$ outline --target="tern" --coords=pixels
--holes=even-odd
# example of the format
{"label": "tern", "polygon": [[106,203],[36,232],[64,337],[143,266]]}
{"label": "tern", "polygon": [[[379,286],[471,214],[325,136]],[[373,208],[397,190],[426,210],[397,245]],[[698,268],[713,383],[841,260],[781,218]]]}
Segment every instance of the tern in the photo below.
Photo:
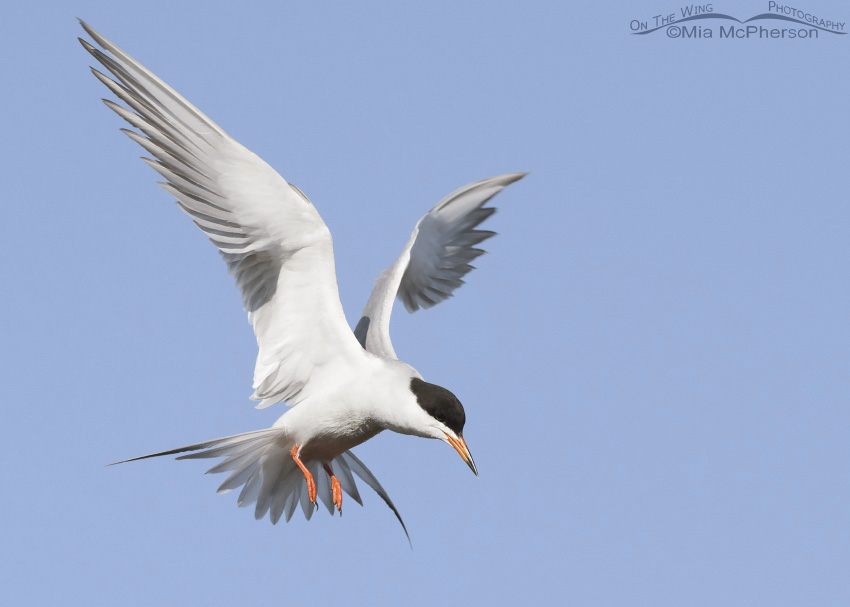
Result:
{"label": "tern", "polygon": [[82,21],[81,25],[100,49],[80,38],[83,46],[116,80],[92,68],[93,73],[126,107],[104,98],[104,103],[137,130],[121,129],[153,157],[142,159],[165,179],[160,184],[218,249],[236,283],[259,346],[253,386],[258,409],[285,401],[290,408],[269,428],[207,441],[118,462],[185,453],[177,459],[226,458],[208,472],[231,472],[217,490],[222,494],[241,487],[237,502],[240,507],[253,505],[257,520],[268,514],[272,523],[291,518],[299,503],[308,521],[321,500],[331,514],[342,509],[343,491],[363,505],[353,475],[358,476],[385,501],[408,533],[398,511],[379,481],[350,450],[384,430],[444,441],[453,447],[477,477],[478,472],[463,435],[465,411],[457,397],[445,388],[428,382],[411,366],[399,360],[390,341],[389,324],[394,301],[398,297],[410,313],[435,305],[450,297],[473,267],[469,263],[485,251],[475,247],[495,233],[476,228],[496,210],[483,205],[508,185],[524,177],[524,173],[507,174],[471,183],[451,193],[419,220],[397,260],[379,276],[353,333],[347,323],[338,292],[331,234],[310,199],[257,156],[237,142],[189,102],[143,66]]}

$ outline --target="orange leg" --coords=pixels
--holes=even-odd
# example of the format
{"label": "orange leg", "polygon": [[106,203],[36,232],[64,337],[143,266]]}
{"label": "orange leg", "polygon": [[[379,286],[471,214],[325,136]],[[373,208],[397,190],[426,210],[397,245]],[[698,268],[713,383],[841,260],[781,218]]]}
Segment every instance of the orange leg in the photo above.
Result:
{"label": "orange leg", "polygon": [[308,488],[308,495],[311,502],[318,507],[316,496],[316,486],[312,475],[302,462],[298,456],[298,446],[294,446],[291,452],[291,455],[294,461],[302,471],[307,482]]}
{"label": "orange leg", "polygon": [[342,490],[340,482],[334,475],[328,464],[324,464],[323,466],[330,478],[332,486],[333,502],[337,507],[341,516],[342,496]]}

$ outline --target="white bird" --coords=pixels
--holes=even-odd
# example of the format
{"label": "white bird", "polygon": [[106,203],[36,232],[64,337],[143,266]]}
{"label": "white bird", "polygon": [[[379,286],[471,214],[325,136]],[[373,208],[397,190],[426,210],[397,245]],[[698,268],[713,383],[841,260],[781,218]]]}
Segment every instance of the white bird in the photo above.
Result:
{"label": "white bird", "polygon": [[195,451],[178,459],[226,457],[208,472],[231,472],[217,490],[221,494],[242,487],[237,504],[242,507],[254,504],[257,520],[268,514],[274,524],[284,515],[288,521],[299,503],[309,520],[320,498],[331,513],[341,509],[343,491],[362,505],[353,472],[380,495],[404,526],[401,516],[376,478],[350,450],[384,430],[441,440],[453,446],[476,475],[477,470],[463,436],[465,411],[451,391],[425,381],[413,367],[397,359],[390,340],[389,323],[394,299],[398,296],[410,313],[436,304],[451,296],[482,251],[474,246],[495,234],[475,228],[496,210],[483,205],[506,186],[524,177],[524,173],[507,174],[469,184],[446,197],[418,222],[400,256],[378,279],[354,332],[348,326],[339,297],[330,231],[306,196],[138,62],[82,22],[82,26],[103,51],[80,39],[86,50],[116,78],[117,82],[92,68],[94,75],[131,109],[104,99],[105,104],[139,131],[121,129],[156,159],[143,159],[166,180],[159,184],[177,199],[177,203],[218,248],[238,286],[259,346],[252,396],[260,409],[284,401],[291,407],[270,428],[203,442],[124,461]]}

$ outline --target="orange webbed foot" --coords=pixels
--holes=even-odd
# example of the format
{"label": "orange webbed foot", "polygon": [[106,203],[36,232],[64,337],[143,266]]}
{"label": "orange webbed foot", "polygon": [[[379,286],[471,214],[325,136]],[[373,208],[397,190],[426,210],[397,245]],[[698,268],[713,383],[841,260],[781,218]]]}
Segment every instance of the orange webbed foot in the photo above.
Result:
{"label": "orange webbed foot", "polygon": [[329,466],[325,463],[324,468],[331,480],[333,503],[337,508],[341,517],[342,495],[342,490],[340,482],[334,475]]}
{"label": "orange webbed foot", "polygon": [[317,499],[317,494],[316,485],[313,477],[309,470],[304,465],[298,455],[299,446],[294,446],[291,452],[292,458],[302,471],[308,486],[308,496],[311,502],[318,508]]}

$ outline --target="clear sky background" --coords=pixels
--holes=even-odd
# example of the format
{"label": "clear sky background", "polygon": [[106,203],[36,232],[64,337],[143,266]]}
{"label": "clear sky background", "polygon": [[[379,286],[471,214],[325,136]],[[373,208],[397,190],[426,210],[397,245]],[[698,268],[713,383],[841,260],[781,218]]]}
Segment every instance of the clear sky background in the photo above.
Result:
{"label": "clear sky background", "polygon": [[[151,2],[18,2],[6,6],[1,86],[3,211],[0,383],[3,395],[0,602],[7,605],[391,604],[762,605],[850,605],[850,210],[847,193],[850,132],[850,37],[823,33],[815,40],[683,40],[630,34],[629,22],[681,10],[676,2],[310,2]],[[411,316],[398,306],[391,328],[399,356],[460,397],[469,415],[465,434],[482,476],[476,480],[454,451],[441,443],[386,433],[356,449],[390,493],[409,527],[414,550],[379,497],[364,487],[365,509],[349,501],[342,518],[320,515],[273,527],[214,491],[222,477],[204,477],[205,463],[163,459],[105,468],[108,462],[272,424],[284,407],[255,412],[249,394],[256,347],[237,292],[214,248],[158,187],[137,146],[116,130],[124,124],[98,101],[108,93],[87,71],[92,60],[77,43],[77,15],[139,59],[310,196],[334,235],[341,297],[350,322],[355,323],[377,273],[393,261],[417,219],[444,195],[470,181],[507,172],[531,172],[494,199],[500,211],[485,226],[499,232],[455,299]],[[814,0],[794,6],[850,26],[847,2]],[[730,2],[712,7],[742,20],[767,10],[767,1]]]}

